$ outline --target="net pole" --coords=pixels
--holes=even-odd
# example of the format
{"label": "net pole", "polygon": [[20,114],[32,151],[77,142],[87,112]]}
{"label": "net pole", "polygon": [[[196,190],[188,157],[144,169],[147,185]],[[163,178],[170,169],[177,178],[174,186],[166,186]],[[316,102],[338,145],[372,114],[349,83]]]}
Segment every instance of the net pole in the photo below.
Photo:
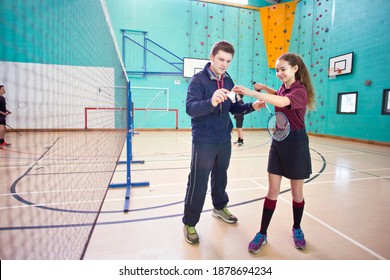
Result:
{"label": "net pole", "polygon": [[132,106],[131,85],[130,80],[128,83],[128,100],[127,104],[128,110],[127,115],[128,113],[127,124],[127,143],[126,141],[127,147],[127,186],[131,186],[131,171],[132,151],[132,137],[133,127]]}
{"label": "net pole", "polygon": [[114,184],[109,185],[112,188],[118,188],[125,187],[126,189],[124,207],[124,211],[126,214],[129,210],[130,202],[130,196],[131,188],[133,187],[150,186],[149,182],[132,182],[131,177],[131,163],[144,163],[144,161],[140,161],[136,162],[132,161],[133,156],[132,153],[132,147],[133,125],[133,111],[131,91],[131,83],[129,80],[128,84],[127,101],[127,124],[126,147],[126,183]]}
{"label": "net pole", "polygon": [[132,130],[133,126],[132,115],[132,108],[131,89],[131,85],[129,80],[128,85],[127,110],[128,108],[127,115],[128,115],[127,120],[127,125],[126,146],[126,183],[125,187],[126,187],[125,199],[124,208],[124,212],[127,213],[129,208],[130,201],[131,179],[131,171],[132,149]]}

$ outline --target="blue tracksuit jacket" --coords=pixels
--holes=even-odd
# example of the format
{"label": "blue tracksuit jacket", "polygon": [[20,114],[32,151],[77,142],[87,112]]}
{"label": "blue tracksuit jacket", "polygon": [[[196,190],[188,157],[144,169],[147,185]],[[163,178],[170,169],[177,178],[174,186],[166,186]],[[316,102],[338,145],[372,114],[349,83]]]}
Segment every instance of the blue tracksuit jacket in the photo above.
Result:
{"label": "blue tracksuit jacket", "polygon": [[[219,144],[224,143],[231,138],[231,133],[233,126],[229,113],[233,114],[238,113],[246,114],[254,111],[251,103],[240,104],[239,102],[232,103],[229,98],[222,103],[222,108],[218,105],[214,108],[211,102],[212,95],[218,88],[216,79],[209,69],[211,62],[205,65],[204,69],[193,76],[190,82],[188,89],[186,103],[186,112],[191,118],[193,142],[215,143]],[[234,87],[233,81],[226,72],[224,75],[224,88],[230,90]]]}

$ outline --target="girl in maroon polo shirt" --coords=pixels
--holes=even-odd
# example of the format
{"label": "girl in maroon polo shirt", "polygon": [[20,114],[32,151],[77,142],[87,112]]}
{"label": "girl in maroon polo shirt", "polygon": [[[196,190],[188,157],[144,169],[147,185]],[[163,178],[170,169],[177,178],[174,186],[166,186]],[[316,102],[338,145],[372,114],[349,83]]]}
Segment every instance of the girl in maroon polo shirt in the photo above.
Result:
{"label": "girl in maroon polo shirt", "polygon": [[[305,249],[306,243],[301,227],[301,221],[305,202],[303,194],[303,187],[304,179],[309,178],[312,172],[308,138],[305,127],[305,121],[306,107],[310,110],[314,108],[315,102],[315,95],[308,70],[300,56],[293,53],[285,53],[277,59],[275,66],[276,74],[279,80],[284,84],[277,90],[270,88],[263,84],[254,84],[254,91],[242,86],[236,85],[233,89],[236,93],[251,96],[259,99],[275,106],[275,112],[282,111],[289,119],[291,131],[287,138],[282,141],[273,140],[269,152],[268,169],[267,167],[269,185],[267,195],[264,200],[263,211],[260,230],[249,244],[248,250],[253,253],[258,253],[263,245],[267,244],[267,230],[276,206],[277,199],[280,189],[282,177],[290,179],[292,197],[293,219],[293,225],[292,229],[294,244],[297,249]],[[267,93],[261,93],[262,90]]]}

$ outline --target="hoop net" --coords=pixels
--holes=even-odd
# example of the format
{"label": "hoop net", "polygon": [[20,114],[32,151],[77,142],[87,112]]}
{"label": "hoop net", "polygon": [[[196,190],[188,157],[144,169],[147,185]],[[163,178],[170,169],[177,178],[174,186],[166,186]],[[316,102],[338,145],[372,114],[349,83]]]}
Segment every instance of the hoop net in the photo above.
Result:
{"label": "hoop net", "polygon": [[328,68],[328,77],[331,79],[335,79],[337,75],[341,74],[342,70],[341,72],[341,69],[337,68]]}

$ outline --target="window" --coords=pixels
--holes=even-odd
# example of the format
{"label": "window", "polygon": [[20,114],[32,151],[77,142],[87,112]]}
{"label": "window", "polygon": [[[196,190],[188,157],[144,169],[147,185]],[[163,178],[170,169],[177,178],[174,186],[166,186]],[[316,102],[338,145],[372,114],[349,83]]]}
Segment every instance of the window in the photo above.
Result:
{"label": "window", "polygon": [[383,91],[382,108],[382,114],[390,114],[390,89],[384,89]]}
{"label": "window", "polygon": [[357,110],[357,92],[348,92],[346,93],[340,93],[338,94],[338,98],[337,113],[340,114],[356,114]]}

